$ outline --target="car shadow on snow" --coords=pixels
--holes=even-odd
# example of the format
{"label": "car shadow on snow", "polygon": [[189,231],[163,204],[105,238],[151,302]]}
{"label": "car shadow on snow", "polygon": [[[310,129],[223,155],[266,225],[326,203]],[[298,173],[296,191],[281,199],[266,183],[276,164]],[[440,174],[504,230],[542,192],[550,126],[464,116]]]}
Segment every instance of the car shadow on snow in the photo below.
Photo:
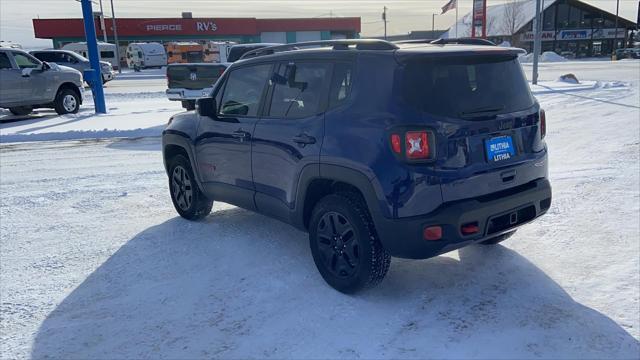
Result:
{"label": "car shadow on snow", "polygon": [[306,235],[282,223],[241,209],[217,210],[202,222],[195,223],[176,218],[149,228],[132,238],[99,267],[50,313],[35,335],[32,353],[33,358],[311,358],[466,358],[629,358],[638,356],[639,343],[614,321],[602,314],[576,302],[555,282],[528,260],[504,246],[474,246],[463,249],[449,257],[442,256],[424,261],[394,260],[386,280],[378,287],[354,296],[341,294],[328,287],[317,272],[311,258]]}

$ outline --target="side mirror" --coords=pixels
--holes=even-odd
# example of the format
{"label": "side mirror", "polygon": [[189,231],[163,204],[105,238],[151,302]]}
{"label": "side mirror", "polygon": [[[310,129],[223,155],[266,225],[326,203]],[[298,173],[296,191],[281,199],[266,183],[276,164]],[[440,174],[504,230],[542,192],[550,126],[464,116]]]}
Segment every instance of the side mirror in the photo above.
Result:
{"label": "side mirror", "polygon": [[47,62],[43,62],[40,69],[41,71],[45,71],[51,69],[51,65],[48,63]]}
{"label": "side mirror", "polygon": [[196,101],[196,108],[197,112],[200,116],[204,116],[209,117],[214,119],[217,118],[217,107],[215,99],[211,97],[201,98]]}

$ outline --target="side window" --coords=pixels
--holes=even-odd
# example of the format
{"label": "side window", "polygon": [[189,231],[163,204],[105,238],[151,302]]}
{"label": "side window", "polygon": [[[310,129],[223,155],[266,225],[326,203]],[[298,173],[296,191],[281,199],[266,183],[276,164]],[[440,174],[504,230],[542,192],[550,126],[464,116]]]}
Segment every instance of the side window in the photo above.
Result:
{"label": "side window", "polygon": [[241,68],[234,70],[229,74],[220,103],[219,110],[220,115],[238,115],[252,117],[256,117],[258,113],[261,97],[271,71],[272,65],[268,64],[259,65]]}
{"label": "side window", "polygon": [[317,114],[320,108],[323,99],[326,99],[326,83],[331,75],[331,64],[327,63],[323,63],[302,62],[294,65],[281,66],[278,74],[274,76],[275,84],[269,114],[270,117],[284,118],[303,118]]}
{"label": "side window", "polygon": [[39,66],[41,64],[37,60],[21,53],[17,52],[13,52],[14,58],[16,62],[16,63],[20,69],[29,68],[35,68]]}
{"label": "side window", "polygon": [[115,56],[115,52],[113,51],[101,51],[100,54],[100,58],[114,58]]}
{"label": "side window", "polygon": [[138,57],[142,58],[143,56],[141,51],[138,51]]}
{"label": "side window", "polygon": [[336,63],[334,67],[334,71],[331,84],[329,104],[330,108],[333,108],[339,106],[347,100],[350,94],[352,86],[353,76],[352,64],[348,63]]}
{"label": "side window", "polygon": [[12,67],[11,63],[7,54],[3,52],[0,52],[0,70],[3,69],[12,69]]}

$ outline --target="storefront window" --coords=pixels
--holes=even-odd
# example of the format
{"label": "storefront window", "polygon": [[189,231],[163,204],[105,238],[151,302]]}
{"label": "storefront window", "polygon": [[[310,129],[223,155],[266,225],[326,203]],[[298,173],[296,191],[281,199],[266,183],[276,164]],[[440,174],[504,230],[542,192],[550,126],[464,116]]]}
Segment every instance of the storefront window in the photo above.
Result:
{"label": "storefront window", "polygon": [[580,23],[581,17],[581,10],[577,8],[573,7],[570,7],[569,14],[569,23],[568,27],[571,28],[578,28]]}
{"label": "storefront window", "polygon": [[560,29],[567,28],[569,24],[569,7],[566,3],[562,3],[557,5],[558,6],[557,13],[557,20],[558,28]]}
{"label": "storefront window", "polygon": [[591,28],[592,26],[591,18],[594,16],[589,12],[585,10],[584,9],[581,13],[581,20],[579,26],[581,28]]}
{"label": "storefront window", "polygon": [[555,22],[555,6],[551,6],[545,10],[543,16],[543,30],[554,30]]}

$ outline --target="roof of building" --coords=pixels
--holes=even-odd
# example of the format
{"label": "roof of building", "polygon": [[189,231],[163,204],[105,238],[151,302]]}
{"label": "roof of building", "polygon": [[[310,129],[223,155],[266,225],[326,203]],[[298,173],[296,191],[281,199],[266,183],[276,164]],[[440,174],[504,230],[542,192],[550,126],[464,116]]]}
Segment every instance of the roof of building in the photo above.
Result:
{"label": "roof of building", "polygon": [[[505,25],[505,10],[509,3],[487,6],[487,21],[486,32],[488,37],[499,36],[510,36],[509,31]],[[443,38],[466,37],[471,37],[471,28],[472,18],[471,11],[458,20],[449,30],[442,35]],[[515,28],[519,30],[525,25],[535,19],[535,10],[536,0],[523,0],[518,2],[522,8],[520,9],[521,15],[517,20]],[[578,0],[573,0],[583,6],[595,9],[611,16],[615,15]],[[556,0],[544,0],[544,9],[546,9],[558,1]],[[636,26],[633,22],[620,17],[623,26]],[[456,34],[456,27],[457,29],[457,37]]]}

